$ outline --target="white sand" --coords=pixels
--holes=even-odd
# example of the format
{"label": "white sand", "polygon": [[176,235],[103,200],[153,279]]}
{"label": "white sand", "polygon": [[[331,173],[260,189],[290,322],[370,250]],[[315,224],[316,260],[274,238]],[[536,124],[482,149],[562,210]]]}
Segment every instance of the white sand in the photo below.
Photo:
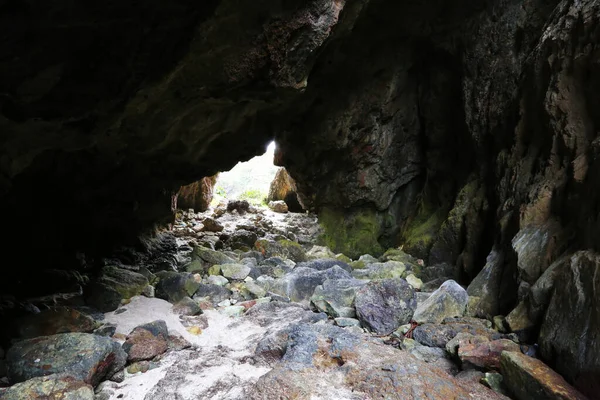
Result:
{"label": "white sand", "polygon": [[106,322],[117,324],[117,333],[128,334],[138,325],[157,320],[164,320],[170,332],[177,332],[193,345],[193,349],[167,354],[160,362],[162,366],[142,374],[129,375],[122,384],[108,384],[106,392],[110,394],[110,399],[146,400],[177,399],[242,399],[244,387],[252,384],[269,371],[268,367],[246,363],[244,357],[253,354],[256,345],[265,333],[265,329],[243,318],[232,318],[213,310],[205,311],[209,326],[199,335],[190,334],[181,323],[178,316],[171,311],[172,305],[164,300],[137,296],[124,308],[128,311],[120,314],[106,313]]}

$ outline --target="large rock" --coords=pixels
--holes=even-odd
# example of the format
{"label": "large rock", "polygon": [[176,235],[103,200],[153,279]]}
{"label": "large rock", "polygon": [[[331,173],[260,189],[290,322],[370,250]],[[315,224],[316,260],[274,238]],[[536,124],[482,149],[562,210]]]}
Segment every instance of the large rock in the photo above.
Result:
{"label": "large rock", "polygon": [[274,350],[284,347],[282,359],[249,390],[246,397],[253,400],[279,398],[283,394],[299,398],[348,399],[372,399],[379,398],[402,399],[421,399],[444,400],[450,398],[485,400],[501,399],[498,395],[481,385],[460,381],[436,367],[416,359],[407,352],[369,340],[362,335],[353,334],[342,328],[329,325],[317,325],[299,324],[286,330],[284,334],[279,336],[283,341],[283,346],[272,343],[271,354],[277,354]]}
{"label": "large rock", "polygon": [[19,338],[27,339],[42,336],[48,336],[61,333],[76,332],[91,332],[99,326],[92,317],[75,309],[67,307],[57,307],[51,309],[45,310],[37,314],[33,314],[20,318],[15,322],[16,328],[16,333]]}
{"label": "large rock", "polygon": [[131,333],[127,337],[122,347],[127,354],[127,361],[133,362],[152,359],[157,356],[165,352],[168,348],[168,341],[169,337],[166,323],[162,319],[141,325],[133,329]]}
{"label": "large rock", "polygon": [[504,377],[504,382],[517,400],[586,400],[586,397],[571,386],[558,374],[539,360],[533,358],[518,352],[514,352],[504,351],[501,356],[501,370]]}
{"label": "large rock", "polygon": [[466,323],[462,322],[455,323],[433,324],[427,323],[416,327],[413,332],[413,339],[425,346],[445,348],[451,340],[455,338],[460,333],[467,333],[473,336],[484,337],[491,341],[506,338],[507,336],[496,331],[488,328],[479,324]]}
{"label": "large rock", "polygon": [[156,297],[166,300],[173,303],[176,303],[187,297],[193,296],[200,285],[199,281],[190,273],[162,272],[158,274],[160,279],[156,287],[156,291],[155,293]]}
{"label": "large rock", "polygon": [[271,182],[267,199],[268,202],[275,201],[284,201],[290,211],[295,212],[301,212],[303,209],[298,199],[297,192],[296,183],[286,170],[286,169],[282,167],[277,172],[272,182]]}
{"label": "large rock", "polygon": [[87,304],[103,312],[107,312],[114,311],[119,305],[123,299],[128,299],[134,296],[142,294],[149,283],[148,279],[140,273],[121,268],[114,266],[106,266],[101,270],[99,278],[86,287],[84,291],[84,297]]}
{"label": "large rock", "polygon": [[232,291],[220,285],[212,284],[200,284],[195,294],[194,295],[194,299],[207,299],[213,303],[213,304],[217,304],[225,300],[229,299],[232,295]]}
{"label": "large rock", "polygon": [[451,280],[446,282],[437,290],[415,310],[413,318],[415,322],[422,323],[441,323],[445,318],[452,317],[459,317],[464,315],[468,300],[468,294],[456,281]]}
{"label": "large rock", "polygon": [[218,176],[218,174],[211,177],[205,177],[200,180],[181,187],[177,193],[176,198],[176,207],[184,210],[193,209],[197,212],[202,212],[207,210],[213,198],[214,186]]}
{"label": "large rock", "polygon": [[0,393],[0,397],[4,400],[31,400],[35,399],[86,400],[94,400],[94,390],[92,386],[67,374],[61,373],[47,376],[43,376],[30,379],[24,382],[15,384],[4,393]]}
{"label": "large rock", "polygon": [[356,294],[355,303],[356,313],[362,325],[379,334],[388,334],[396,330],[399,326],[410,322],[417,306],[414,289],[403,279],[398,278],[396,279],[386,279],[378,281],[371,281],[359,290]]}
{"label": "large rock", "polygon": [[265,258],[278,257],[289,259],[295,262],[302,262],[306,260],[306,253],[302,246],[298,243],[287,239],[280,239],[276,241],[265,239],[260,239],[255,242],[255,249],[261,253],[262,253]]}
{"label": "large rock", "polygon": [[486,263],[484,267],[468,286],[467,293],[470,298],[476,298],[469,305],[469,312],[474,316],[490,319],[499,314],[500,294],[500,289],[504,264],[504,257],[503,253],[494,248],[487,257]]}
{"label": "large rock", "polygon": [[273,211],[279,213],[285,213],[289,212],[287,204],[283,201],[270,201],[268,204],[269,208]]}
{"label": "large rock", "polygon": [[357,269],[352,272],[353,276],[359,279],[382,279],[405,278],[407,269],[405,263],[398,261],[391,260],[380,264],[379,262],[367,264],[364,269]]}
{"label": "large rock", "polygon": [[314,260],[298,263],[295,268],[304,267],[309,268],[321,271],[337,266],[347,271],[348,272],[352,272],[352,268],[345,262],[332,259],[316,259]]}
{"label": "large rock", "polygon": [[108,338],[86,333],[67,333],[25,340],[17,343],[10,348],[7,354],[8,378],[15,383],[22,382],[32,378],[51,375],[57,373],[66,373],[79,380],[95,386],[102,380],[111,376],[125,365],[126,355],[118,343]]}
{"label": "large rock", "polygon": [[221,264],[220,267],[221,272],[224,277],[229,279],[242,280],[246,278],[249,274],[252,269],[243,264]]}
{"label": "large rock", "polygon": [[600,254],[588,251],[574,253],[558,270],[551,300],[543,319],[539,336],[539,341],[541,352],[544,358],[552,361],[553,366],[583,392],[591,397],[600,393],[600,317]]}
{"label": "large rock", "polygon": [[310,301],[319,311],[324,312],[334,318],[341,317],[346,317],[351,318],[356,316],[354,304],[356,293],[367,282],[354,279],[339,279],[335,280],[327,279],[320,285],[316,287]]}
{"label": "large rock", "polygon": [[280,295],[289,297],[292,301],[299,302],[308,303],[317,286],[322,285],[325,280],[351,279],[352,277],[348,272],[336,265],[328,269],[320,271],[311,268],[301,267],[296,267],[289,273],[269,284],[269,290]]}
{"label": "large rock", "polygon": [[499,340],[487,341],[480,343],[472,343],[461,341],[459,341],[457,354],[463,365],[473,365],[480,368],[489,369],[494,369],[498,370],[500,367],[501,354],[505,351],[516,352],[520,352],[520,346],[516,343],[507,339],[497,339]]}
{"label": "large rock", "polygon": [[222,252],[213,250],[202,246],[196,246],[192,252],[192,256],[193,260],[199,260],[204,266],[208,267],[219,264],[235,263],[235,260],[230,257],[226,255]]}

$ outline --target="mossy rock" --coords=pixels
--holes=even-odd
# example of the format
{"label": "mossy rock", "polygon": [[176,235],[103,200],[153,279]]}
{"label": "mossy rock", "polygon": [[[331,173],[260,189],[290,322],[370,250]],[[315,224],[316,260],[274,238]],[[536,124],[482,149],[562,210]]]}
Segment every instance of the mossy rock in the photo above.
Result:
{"label": "mossy rock", "polygon": [[427,259],[430,251],[434,243],[440,229],[447,215],[447,208],[442,207],[436,208],[427,203],[423,203],[414,219],[405,227],[403,234],[403,249],[412,254],[420,258]]}
{"label": "mossy rock", "polygon": [[336,260],[344,262],[348,264],[352,262],[351,258],[347,256],[342,253],[338,253],[340,254],[336,254],[335,257]]}
{"label": "mossy rock", "polygon": [[109,286],[119,293],[124,299],[128,299],[137,295],[140,295],[149,284],[148,279],[143,275],[139,273],[114,266],[107,266],[102,269],[102,275],[98,281]]}
{"label": "mossy rock", "polygon": [[295,262],[303,262],[307,259],[305,250],[299,243],[285,239],[280,239],[275,241],[264,239],[260,239],[255,242],[255,249],[261,253],[265,258],[278,257],[291,260]]}
{"label": "mossy rock", "polygon": [[328,247],[337,253],[342,253],[352,258],[356,258],[363,254],[379,254],[383,253],[383,249],[377,240],[380,235],[381,225],[377,214],[374,210],[364,209],[345,213],[340,211],[324,208],[319,214],[319,221],[324,230],[320,240]]}

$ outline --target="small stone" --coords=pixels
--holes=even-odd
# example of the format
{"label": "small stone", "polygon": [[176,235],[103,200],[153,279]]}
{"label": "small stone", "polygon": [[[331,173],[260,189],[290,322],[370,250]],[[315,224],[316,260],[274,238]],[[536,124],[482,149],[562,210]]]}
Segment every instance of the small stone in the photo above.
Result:
{"label": "small stone", "polygon": [[223,313],[231,317],[237,317],[242,316],[246,309],[244,306],[227,306],[229,307],[224,307],[222,310]]}
{"label": "small stone", "polygon": [[503,377],[500,373],[494,372],[486,372],[483,378],[481,378],[480,382],[491,389],[497,393],[508,396],[507,391],[503,382]]}
{"label": "small stone", "polygon": [[207,271],[210,276],[220,276],[221,274],[221,266],[217,264],[218,265],[214,265],[207,269],[209,270]]}
{"label": "small stone", "polygon": [[155,289],[153,286],[149,285],[143,289],[142,294],[146,297],[150,298],[154,298],[155,296]]}
{"label": "small stone", "polygon": [[93,333],[100,336],[111,337],[115,334],[117,326],[113,324],[106,324],[93,331]]}
{"label": "small stone", "polygon": [[202,334],[202,329],[198,326],[192,326],[185,329],[191,334],[194,335],[198,335]]}
{"label": "small stone", "polygon": [[419,290],[422,288],[423,284],[422,280],[418,278],[413,274],[409,274],[405,279],[406,279],[407,283],[413,287],[414,289]]}
{"label": "small stone", "polygon": [[251,271],[251,268],[243,264],[224,264],[220,266],[222,275],[227,278],[238,280],[242,280],[246,278]]}
{"label": "small stone", "polygon": [[507,332],[507,326],[506,319],[503,315],[493,316],[493,326],[498,332],[505,333]]}
{"label": "small stone", "polygon": [[132,364],[127,367],[127,371],[129,374],[144,373],[148,371],[150,366],[150,365],[149,361],[139,361],[141,362],[136,362]]}
{"label": "small stone", "polygon": [[220,286],[224,286],[229,283],[229,280],[226,278],[220,275],[210,275],[207,279],[208,283]]}
{"label": "small stone", "polygon": [[230,304],[232,304],[230,299],[226,299],[218,303],[217,306],[222,307],[227,307],[232,305]]}

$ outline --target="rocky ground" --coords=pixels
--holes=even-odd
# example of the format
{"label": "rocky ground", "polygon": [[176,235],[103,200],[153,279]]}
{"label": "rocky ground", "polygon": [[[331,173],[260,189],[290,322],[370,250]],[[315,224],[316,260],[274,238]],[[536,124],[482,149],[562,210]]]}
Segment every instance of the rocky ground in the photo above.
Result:
{"label": "rocky ground", "polygon": [[[469,317],[470,301],[466,290],[447,276],[452,268],[445,265],[430,266],[398,249],[390,249],[378,258],[366,254],[354,260],[315,244],[321,232],[315,216],[258,209],[238,200],[201,214],[181,212],[175,225],[148,244],[149,254],[135,258],[123,254],[107,260],[101,274],[85,286],[83,294],[17,319],[10,348],[0,351],[0,375],[4,375],[0,398],[9,400],[24,399],[269,399],[585,399],[537,357],[534,344],[520,343],[517,335],[508,331],[502,315],[489,320]],[[273,210],[286,211],[282,204],[273,204]]]}

